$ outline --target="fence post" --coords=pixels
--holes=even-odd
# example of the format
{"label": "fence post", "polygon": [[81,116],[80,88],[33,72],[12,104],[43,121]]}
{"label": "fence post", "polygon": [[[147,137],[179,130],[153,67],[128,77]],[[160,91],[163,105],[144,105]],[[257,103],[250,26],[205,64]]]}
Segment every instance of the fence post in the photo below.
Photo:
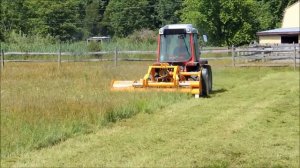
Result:
{"label": "fence post", "polygon": [[266,62],[265,54],[264,47],[261,49],[263,50],[262,53],[262,61],[263,63]]}
{"label": "fence post", "polygon": [[114,63],[115,67],[117,67],[118,55],[118,51],[116,46],[115,50],[115,54]]}
{"label": "fence post", "polygon": [[235,49],[233,44],[232,47],[232,66],[235,67]]}
{"label": "fence post", "polygon": [[61,63],[61,42],[59,42],[59,46],[58,57],[58,66],[60,69]]}
{"label": "fence post", "polygon": [[296,57],[297,53],[296,52],[296,45],[293,41],[294,49],[294,72],[296,69],[296,63],[297,65],[296,61],[297,63]]}
{"label": "fence post", "polygon": [[0,52],[1,52],[1,70],[5,69],[4,68],[4,52],[2,48]]}

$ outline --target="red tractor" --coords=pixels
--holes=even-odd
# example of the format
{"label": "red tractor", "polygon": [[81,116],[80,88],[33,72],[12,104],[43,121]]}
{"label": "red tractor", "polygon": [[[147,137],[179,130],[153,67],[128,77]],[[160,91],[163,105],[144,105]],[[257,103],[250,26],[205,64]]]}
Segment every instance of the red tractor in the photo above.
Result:
{"label": "red tractor", "polygon": [[212,72],[210,64],[209,66],[207,60],[200,60],[200,53],[198,43],[198,31],[190,24],[174,24],[172,25],[166,25],[159,30],[157,60],[158,61],[151,66],[150,65],[147,73],[142,80],[134,81],[113,81],[112,88],[114,90],[135,90],[137,89],[142,90],[153,89],[167,91],[189,92],[197,97],[200,95],[207,97],[212,90]]}

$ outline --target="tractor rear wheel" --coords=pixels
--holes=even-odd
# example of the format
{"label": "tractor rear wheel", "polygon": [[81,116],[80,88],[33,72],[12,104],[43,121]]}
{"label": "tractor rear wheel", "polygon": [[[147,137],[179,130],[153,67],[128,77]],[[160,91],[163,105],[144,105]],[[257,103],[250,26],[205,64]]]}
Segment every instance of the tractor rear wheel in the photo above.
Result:
{"label": "tractor rear wheel", "polygon": [[202,69],[201,73],[202,71],[201,77],[202,77],[201,81],[202,87],[202,92],[201,90],[202,96],[208,96],[209,96],[209,95],[212,91],[212,74],[211,67],[208,65],[203,65]]}
{"label": "tractor rear wheel", "polygon": [[211,93],[213,89],[212,90],[213,85],[212,87],[213,83],[213,81],[212,70],[210,65],[205,65],[205,69],[206,67],[208,71],[208,76],[209,80],[208,81],[209,85],[208,83],[209,88],[209,92]]}

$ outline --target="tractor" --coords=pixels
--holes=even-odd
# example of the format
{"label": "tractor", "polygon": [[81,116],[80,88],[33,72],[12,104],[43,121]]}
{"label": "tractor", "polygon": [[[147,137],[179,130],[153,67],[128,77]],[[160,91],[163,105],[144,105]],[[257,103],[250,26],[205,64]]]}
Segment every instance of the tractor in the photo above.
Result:
{"label": "tractor", "polygon": [[143,79],[132,81],[112,81],[112,90],[152,90],[181,92],[192,93],[197,99],[200,96],[208,96],[212,91],[212,72],[210,64],[209,66],[207,60],[200,60],[200,50],[198,44],[198,39],[199,37],[198,30],[194,28],[191,24],[170,24],[172,25],[167,25],[159,29],[158,45],[157,52],[157,61],[153,65],[149,66],[148,71]]}

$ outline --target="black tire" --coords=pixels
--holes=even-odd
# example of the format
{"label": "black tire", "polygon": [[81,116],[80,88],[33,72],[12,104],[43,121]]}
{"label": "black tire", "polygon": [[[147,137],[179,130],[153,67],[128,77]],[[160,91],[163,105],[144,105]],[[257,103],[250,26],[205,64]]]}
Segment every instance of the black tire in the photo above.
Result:
{"label": "black tire", "polygon": [[210,65],[205,65],[206,69],[207,67],[208,73],[208,77],[209,79],[208,81],[209,85],[208,83],[210,93],[212,93],[213,87],[213,81],[212,70]]}
{"label": "black tire", "polygon": [[201,76],[201,81],[202,87],[201,96],[209,96],[210,91],[209,90],[209,84],[208,79],[209,81],[209,75],[208,75],[209,73],[207,69],[206,68],[202,68],[201,73],[202,73]]}
{"label": "black tire", "polygon": [[203,65],[202,68],[202,80],[201,80],[203,88],[202,95],[203,96],[209,96],[209,95],[212,91],[212,86],[213,82],[212,77],[212,73],[211,66],[209,65]]}

